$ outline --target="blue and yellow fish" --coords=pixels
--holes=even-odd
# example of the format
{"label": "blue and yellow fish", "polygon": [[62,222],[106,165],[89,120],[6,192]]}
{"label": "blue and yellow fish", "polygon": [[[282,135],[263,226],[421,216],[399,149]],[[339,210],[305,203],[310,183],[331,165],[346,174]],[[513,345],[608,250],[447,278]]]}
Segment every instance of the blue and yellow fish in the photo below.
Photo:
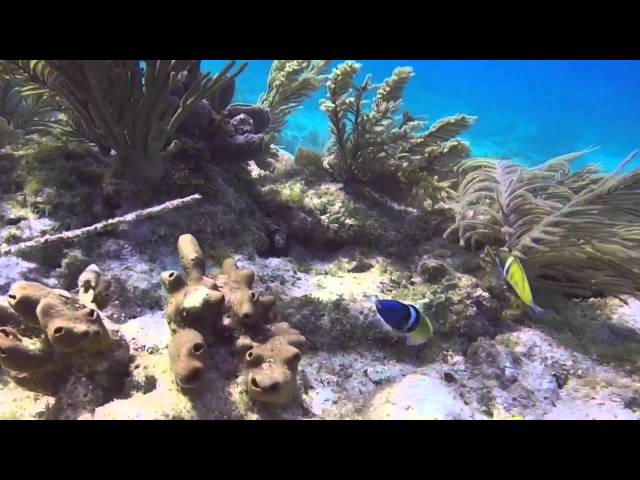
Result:
{"label": "blue and yellow fish", "polygon": [[495,258],[498,265],[501,270],[504,277],[511,286],[520,299],[531,309],[532,313],[537,315],[541,314],[545,311],[535,304],[528,280],[524,269],[519,259],[506,249],[501,249],[497,254]]}
{"label": "blue and yellow fish", "polygon": [[418,310],[415,306],[406,304],[395,300],[376,300],[375,304],[377,312],[384,322],[394,330],[402,333],[407,336],[407,345],[414,346],[424,344],[433,334],[433,328],[428,318]]}

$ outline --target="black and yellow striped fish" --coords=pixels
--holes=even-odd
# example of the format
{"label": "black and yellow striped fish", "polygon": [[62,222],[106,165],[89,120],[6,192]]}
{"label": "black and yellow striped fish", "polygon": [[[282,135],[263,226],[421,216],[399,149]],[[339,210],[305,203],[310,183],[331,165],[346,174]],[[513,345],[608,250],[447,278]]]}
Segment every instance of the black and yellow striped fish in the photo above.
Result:
{"label": "black and yellow striped fish", "polygon": [[532,313],[539,315],[545,311],[535,304],[528,280],[524,269],[519,259],[506,249],[501,249],[497,254],[495,258],[498,265],[501,270],[504,277],[511,286],[520,299],[531,309]]}

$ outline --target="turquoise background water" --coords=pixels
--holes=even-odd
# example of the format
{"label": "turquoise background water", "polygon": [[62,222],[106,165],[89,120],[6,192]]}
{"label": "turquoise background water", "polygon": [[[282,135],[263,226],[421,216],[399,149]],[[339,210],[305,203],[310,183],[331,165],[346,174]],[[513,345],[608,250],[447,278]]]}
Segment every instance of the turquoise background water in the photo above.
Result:
{"label": "turquoise background water", "polygon": [[[640,148],[640,61],[510,60],[356,60],[363,65],[361,74],[372,73],[374,82],[379,82],[388,77],[396,66],[411,66],[416,73],[405,94],[405,107],[415,116],[426,116],[432,122],[442,117],[462,113],[479,116],[476,125],[463,137],[471,143],[474,155],[514,159],[529,165],[541,163],[554,156],[595,145],[603,147],[575,166],[598,162],[610,171],[633,150]],[[325,96],[324,87],[317,95],[307,101],[303,109],[291,117],[281,142],[286,149],[294,151],[297,146],[322,148],[328,139],[328,126],[325,114],[319,110],[319,99]],[[254,103],[265,89],[271,60],[250,60],[248,69],[239,77],[235,101]],[[226,64],[227,60],[209,60],[202,63],[205,70],[217,72]]]}

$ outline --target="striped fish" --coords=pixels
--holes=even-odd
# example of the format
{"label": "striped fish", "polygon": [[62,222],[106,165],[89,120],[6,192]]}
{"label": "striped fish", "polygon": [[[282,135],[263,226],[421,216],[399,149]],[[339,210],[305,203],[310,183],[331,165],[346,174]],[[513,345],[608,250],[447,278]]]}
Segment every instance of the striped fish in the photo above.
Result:
{"label": "striped fish", "polygon": [[520,299],[531,309],[532,313],[539,315],[545,311],[535,304],[528,280],[524,269],[519,259],[512,254],[507,250],[500,250],[496,256],[496,260],[500,269],[504,277],[511,286]]}

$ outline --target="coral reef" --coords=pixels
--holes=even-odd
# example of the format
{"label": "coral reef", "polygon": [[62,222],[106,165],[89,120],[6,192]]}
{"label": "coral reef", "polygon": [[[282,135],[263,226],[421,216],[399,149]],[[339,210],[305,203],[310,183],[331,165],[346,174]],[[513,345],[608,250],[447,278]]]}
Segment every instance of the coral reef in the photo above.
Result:
{"label": "coral reef", "polygon": [[123,339],[113,334],[106,328],[96,304],[103,304],[107,281],[101,280],[102,276],[97,266],[91,265],[79,278],[80,295],[77,300],[69,292],[53,289],[34,282],[16,282],[7,294],[8,302],[0,310],[5,325],[15,324],[17,317],[34,331],[39,329],[41,334],[21,335],[13,326],[3,326],[0,330],[0,365],[16,383],[37,391],[56,392],[64,385],[72,372],[91,377],[96,384],[110,395],[115,395],[124,379],[129,361],[129,346]]}
{"label": "coral reef", "polygon": [[285,226],[287,237],[306,245],[312,245],[334,251],[348,245],[371,246],[392,254],[403,255],[410,253],[403,245],[430,239],[444,232],[448,219],[445,211],[435,211],[430,215],[424,215],[414,210],[397,205],[391,205],[363,192],[348,194],[341,184],[297,179],[277,182],[272,179],[264,184],[263,191],[273,213]]}
{"label": "coral reef", "polygon": [[461,245],[470,245],[472,249],[482,245],[507,249],[521,258],[528,275],[535,279],[537,284],[545,289],[579,297],[637,295],[640,291],[640,263],[637,220],[640,215],[635,197],[640,177],[640,168],[622,176],[622,170],[635,158],[634,153],[611,175],[603,176],[593,167],[574,173],[569,173],[572,162],[588,153],[588,149],[551,160],[539,168],[529,169],[513,162],[478,159],[465,162],[460,169],[462,179],[458,193],[456,222],[444,235],[450,237],[457,233]]}
{"label": "coral reef", "polygon": [[[468,156],[469,148],[467,144],[456,138],[474,123],[475,117],[460,115],[440,120],[424,133],[419,133],[425,126],[425,122],[417,119],[405,112],[401,122],[396,121],[395,116],[401,107],[404,90],[413,74],[412,69],[407,67],[396,68],[391,76],[380,85],[374,85],[369,75],[359,87],[354,83],[362,65],[352,62],[346,62],[335,68],[331,74],[327,86],[328,96],[320,105],[329,117],[333,139],[327,152],[319,154],[304,150],[298,151],[296,163],[308,165],[315,171],[322,171],[333,179],[346,185],[365,184],[394,200],[430,210],[439,205],[452,193],[450,187],[454,179],[453,168],[458,160]],[[365,111],[364,106],[367,96],[375,91],[370,113]]]}
{"label": "coral reef", "polygon": [[[469,150],[457,137],[474,122],[472,117],[458,116],[438,122],[423,132],[423,123],[399,108],[411,71],[401,68],[379,86],[366,79],[356,86],[357,64],[345,63],[332,73],[324,109],[332,120],[333,144],[324,154],[299,149],[296,157],[275,147],[291,114],[323,83],[328,61],[274,61],[265,96],[256,105],[234,104],[235,78],[229,69],[217,78],[218,87],[201,96],[204,85],[200,61],[143,61],[143,75],[153,76],[170,91],[143,92],[136,107],[155,107],[138,113],[151,124],[130,133],[131,148],[160,152],[166,173],[155,190],[127,184],[110,166],[111,148],[123,125],[102,133],[112,119],[133,119],[118,101],[93,104],[122,85],[122,78],[89,74],[63,82],[90,80],[91,122],[100,127],[100,139],[74,110],[80,103],[53,96],[71,130],[97,144],[74,144],[58,134],[46,137],[10,130],[15,142],[0,151],[0,284],[9,294],[0,301],[0,419],[365,419],[640,418],[640,302],[625,295],[637,295],[637,171],[604,176],[595,165],[574,172],[572,167],[587,151],[562,156],[535,168],[480,158],[461,163],[458,171],[451,169]],[[508,289],[503,279],[485,268],[491,257],[472,250],[485,246],[510,249],[521,258],[546,314],[534,319]],[[373,299],[392,298],[415,305],[434,324],[433,341],[413,348],[377,316]],[[28,81],[29,75],[43,75],[52,86],[63,76],[40,61],[22,65],[20,95],[56,94]],[[54,61],[90,64],[114,62],[113,75],[128,71],[127,61]],[[152,139],[148,134],[184,107],[182,116]],[[456,245],[441,237],[452,221],[448,237],[463,240]],[[445,206],[453,195],[455,212]]]}

